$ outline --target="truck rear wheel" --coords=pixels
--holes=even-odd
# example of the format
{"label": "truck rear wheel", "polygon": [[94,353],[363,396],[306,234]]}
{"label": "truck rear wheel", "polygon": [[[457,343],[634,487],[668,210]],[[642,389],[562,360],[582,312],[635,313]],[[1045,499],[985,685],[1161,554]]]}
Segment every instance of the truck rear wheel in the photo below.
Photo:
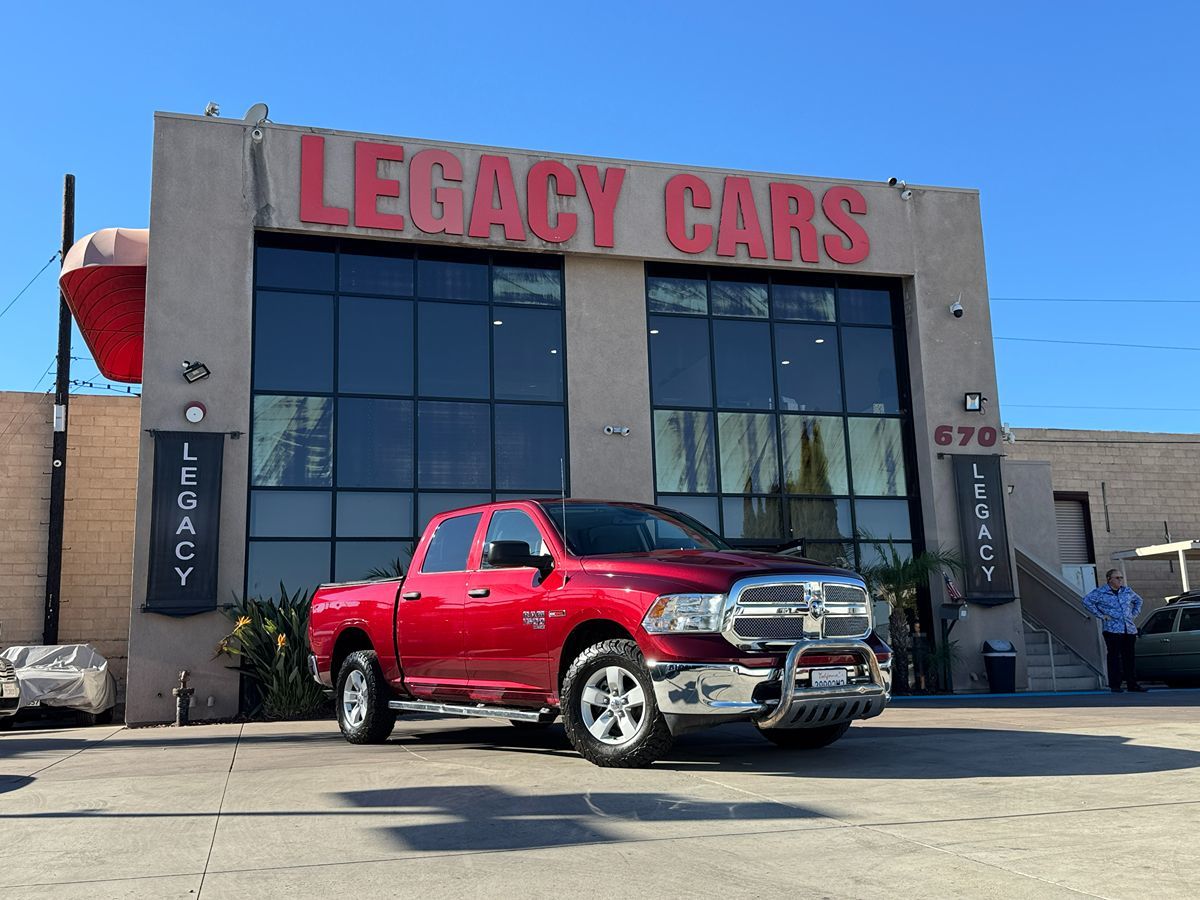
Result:
{"label": "truck rear wheel", "polygon": [[641,768],[649,765],[669,752],[673,739],[665,720],[657,706],[652,684],[643,656],[635,641],[627,639],[613,639],[599,642],[587,648],[573,661],[564,678],[562,690],[562,718],[568,738],[576,750],[587,760],[601,767]]}
{"label": "truck rear wheel", "polygon": [[374,650],[360,650],[350,654],[343,663],[338,677],[336,699],[337,717],[340,729],[348,742],[356,744],[383,743],[394,729],[396,713],[387,706],[389,694]]}
{"label": "truck rear wheel", "polygon": [[817,728],[799,729],[759,728],[759,734],[784,749],[817,749],[827,746],[842,737],[850,727],[850,722]]}

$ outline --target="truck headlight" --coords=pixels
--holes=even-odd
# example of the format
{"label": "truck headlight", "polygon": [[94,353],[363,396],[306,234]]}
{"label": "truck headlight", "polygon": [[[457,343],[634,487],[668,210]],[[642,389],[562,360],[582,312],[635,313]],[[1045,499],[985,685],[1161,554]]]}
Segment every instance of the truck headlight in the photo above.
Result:
{"label": "truck headlight", "polygon": [[725,594],[674,594],[658,596],[644,617],[643,628],[649,633],[713,633],[722,631],[722,616],[726,598]]}

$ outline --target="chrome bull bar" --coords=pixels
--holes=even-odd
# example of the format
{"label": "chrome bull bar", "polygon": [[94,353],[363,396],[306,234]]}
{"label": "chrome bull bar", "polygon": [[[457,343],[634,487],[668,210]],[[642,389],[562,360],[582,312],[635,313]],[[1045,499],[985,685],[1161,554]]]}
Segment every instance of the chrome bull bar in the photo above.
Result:
{"label": "chrome bull bar", "polygon": [[[823,639],[796,643],[790,647],[782,668],[780,701],[754,720],[762,728],[795,728],[816,727],[878,716],[890,700],[888,687],[878,660],[869,645],[859,640]],[[797,688],[797,670],[806,654],[830,655],[841,653],[858,655],[866,665],[871,679],[870,684],[851,684],[819,688]]]}

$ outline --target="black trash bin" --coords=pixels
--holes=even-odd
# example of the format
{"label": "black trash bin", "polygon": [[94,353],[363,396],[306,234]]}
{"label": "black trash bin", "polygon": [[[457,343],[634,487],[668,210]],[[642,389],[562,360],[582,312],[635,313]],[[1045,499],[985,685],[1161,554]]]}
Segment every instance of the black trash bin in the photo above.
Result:
{"label": "black trash bin", "polygon": [[982,649],[990,691],[994,693],[1014,693],[1016,689],[1016,652],[1012,642],[1001,640],[988,640],[983,642]]}

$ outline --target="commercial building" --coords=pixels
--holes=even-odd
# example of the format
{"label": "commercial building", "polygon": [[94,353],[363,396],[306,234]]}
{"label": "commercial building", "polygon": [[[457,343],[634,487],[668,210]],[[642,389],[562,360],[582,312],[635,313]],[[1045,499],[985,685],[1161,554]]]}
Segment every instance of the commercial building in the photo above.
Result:
{"label": "commercial building", "polygon": [[[891,539],[903,554],[934,546],[961,549],[969,564],[960,584],[972,605],[953,635],[965,650],[959,674],[982,670],[976,650],[984,638],[1023,642],[1023,629],[998,460],[1002,445],[977,191],[860,182],[582,157],[161,113],[156,118],[148,256],[136,236],[92,240],[72,270],[92,273],[72,304],[104,374],[143,385],[126,716],[133,723],[171,720],[178,672],[188,669],[199,700],[193,719],[236,714],[239,678],[212,649],[229,624],[217,607],[233,598],[403,567],[424,522],[437,511],[481,499],[560,494],[657,502],[689,512],[732,540],[761,546],[797,542],[814,558],[860,566],[875,558],[874,540]],[[109,293],[125,317],[115,325],[99,301],[106,268],[122,287]],[[144,290],[134,276],[144,261]]]}

